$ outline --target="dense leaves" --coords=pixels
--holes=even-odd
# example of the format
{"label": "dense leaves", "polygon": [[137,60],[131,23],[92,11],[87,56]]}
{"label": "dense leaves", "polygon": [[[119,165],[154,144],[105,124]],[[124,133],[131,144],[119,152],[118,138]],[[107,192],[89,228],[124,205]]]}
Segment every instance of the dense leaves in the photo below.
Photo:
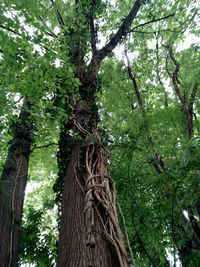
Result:
{"label": "dense leaves", "polygon": [[[140,11],[126,35],[121,41],[119,47],[103,62],[99,74],[99,89],[97,95],[102,136],[101,143],[111,151],[110,172],[116,184],[118,199],[125,217],[130,243],[137,266],[173,266],[168,257],[173,257],[174,266],[179,266],[179,261],[184,266],[198,266],[200,259],[200,201],[199,182],[200,140],[199,136],[200,128],[199,112],[200,108],[200,84],[199,11],[199,1],[183,1],[144,1]],[[79,99],[78,89],[83,72],[81,62],[89,62],[91,58],[90,35],[90,26],[91,9],[94,13],[96,46],[100,49],[105,41],[112,37],[133,5],[133,1],[78,1],[75,9],[73,1],[3,1],[0,5],[0,91],[0,135],[1,139],[0,172],[3,167],[12,133],[12,124],[17,125],[17,120],[22,104],[22,97],[27,96],[31,104],[31,116],[33,123],[34,142],[32,149],[22,231],[20,262],[42,266],[54,266],[56,258],[57,225],[59,209],[58,204],[62,189],[62,182],[57,175],[60,161],[57,168],[56,158],[59,135],[69,118],[66,111],[69,107],[65,97],[72,95]],[[191,113],[194,138],[188,139],[187,124],[184,107],[179,98],[175,89],[172,77],[176,67],[169,53],[169,46],[172,50],[180,68],[177,74],[180,92]],[[140,107],[133,83],[129,76],[125,54],[128,54],[132,71],[143,103],[143,108]],[[76,53],[78,41],[84,45],[81,56]],[[122,230],[126,230],[121,216]],[[79,68],[72,63],[76,62]],[[164,168],[160,167],[163,162]]]}

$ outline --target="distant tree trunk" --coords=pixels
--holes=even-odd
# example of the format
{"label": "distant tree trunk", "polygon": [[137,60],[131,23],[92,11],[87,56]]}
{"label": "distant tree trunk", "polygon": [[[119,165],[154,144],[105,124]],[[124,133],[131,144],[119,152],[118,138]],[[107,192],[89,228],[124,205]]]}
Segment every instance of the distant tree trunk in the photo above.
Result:
{"label": "distant tree trunk", "polygon": [[[98,122],[97,106],[93,97],[84,96],[86,88],[83,84],[81,91],[82,95],[82,101],[77,102],[72,96],[70,100],[71,112],[71,119],[62,134],[60,142],[60,155],[62,155],[63,170],[63,175],[64,185],[62,203],[59,241],[58,246],[58,256],[57,267],[67,266],[72,267],[76,266],[85,267],[91,266],[100,267],[129,266],[123,238],[118,222],[116,210],[116,195],[114,184],[107,170],[107,160],[109,153],[101,144]],[[73,136],[69,135],[69,128],[73,129]],[[87,88],[89,93],[92,88]]]}
{"label": "distant tree trunk", "polygon": [[13,267],[18,266],[19,244],[20,234],[20,230],[22,218],[23,206],[25,190],[27,179],[28,164],[30,151],[30,147],[32,142],[32,138],[31,123],[29,117],[29,113],[30,105],[28,101],[27,97],[25,97],[22,109],[19,116],[17,123],[15,124],[14,135],[10,145],[7,157],[0,182],[0,266],[5,267]]}

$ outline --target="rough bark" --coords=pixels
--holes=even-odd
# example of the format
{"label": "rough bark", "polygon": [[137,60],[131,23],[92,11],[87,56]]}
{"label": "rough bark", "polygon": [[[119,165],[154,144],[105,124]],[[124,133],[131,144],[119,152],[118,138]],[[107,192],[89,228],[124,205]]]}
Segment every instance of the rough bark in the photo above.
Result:
{"label": "rough bark", "polygon": [[[116,213],[115,192],[114,184],[108,173],[106,162],[107,157],[103,153],[103,148],[100,143],[97,112],[94,110],[95,103],[91,102],[81,101],[77,103],[75,99],[71,98],[70,102],[71,110],[71,119],[65,129],[65,135],[62,131],[62,138],[59,149],[63,151],[63,147],[62,143],[68,140],[69,149],[66,153],[61,153],[64,172],[64,184],[61,213],[60,231],[58,247],[58,254],[57,267],[66,266],[72,267],[75,266],[85,267],[92,266],[98,267],[109,266],[122,266],[124,267],[129,266],[124,244],[123,236],[120,229]],[[73,128],[74,137],[70,136],[66,129]],[[66,159],[64,163],[64,156]]]}
{"label": "rough bark", "polygon": [[190,140],[194,135],[193,128],[192,117],[192,113],[190,113],[189,105],[188,104],[185,98],[185,97],[182,96],[178,83],[178,73],[180,68],[179,64],[175,58],[172,50],[172,46],[170,46],[168,47],[169,51],[169,54],[176,68],[175,69],[172,75],[172,80],[176,93],[178,97],[178,98],[183,106],[183,107],[185,114],[187,127],[188,137]]}
{"label": "rough bark", "polygon": [[61,223],[59,240],[58,251],[58,258],[57,267],[66,266],[70,267],[75,266],[86,267],[90,266],[101,267],[105,266],[114,267],[120,266],[117,256],[112,247],[108,242],[105,237],[103,230],[98,217],[96,217],[94,222],[95,226],[95,247],[86,246],[86,227],[84,223],[84,192],[79,184],[77,180],[79,180],[83,188],[83,173],[77,173],[78,168],[77,164],[80,153],[80,144],[77,142],[73,147],[70,157],[67,170],[65,176],[65,184],[63,192],[62,209]]}
{"label": "rough bark", "polygon": [[15,124],[14,135],[10,145],[7,157],[2,175],[0,182],[0,266],[9,267],[13,267],[18,266],[19,244],[20,234],[20,230],[22,218],[23,206],[25,189],[27,180],[27,176],[29,156],[30,148],[32,140],[31,125],[29,118],[29,110],[30,106],[26,97],[25,96],[24,102],[19,118],[18,122]]}
{"label": "rough bark", "polygon": [[[97,83],[97,75],[102,61],[108,56],[127,33],[141,5],[142,0],[136,0],[132,8],[117,31],[107,44],[100,50],[96,50],[96,35],[93,15],[89,14],[89,26],[91,37],[92,58],[90,64],[82,68],[83,61],[77,65],[74,59],[74,64],[77,69],[75,73],[80,80],[82,84],[79,90],[81,100],[77,104],[76,99],[70,98],[68,103],[70,107],[70,120],[68,124],[61,133],[60,144],[60,150],[58,160],[60,164],[60,179],[64,184],[61,213],[60,232],[58,246],[58,255],[57,266],[78,266],[82,267],[95,266],[103,267],[114,266],[129,266],[123,238],[117,218],[115,189],[114,184],[107,170],[105,150],[101,145],[100,135],[98,127],[98,122],[97,107],[95,101],[95,94],[98,88]],[[80,55],[84,51],[79,41],[78,49]],[[74,137],[69,135],[69,130],[73,131]],[[72,51],[72,55],[76,56],[76,51]],[[68,144],[68,149],[64,146],[65,142]],[[96,2],[94,1],[92,7],[95,8]],[[79,71],[84,69],[87,71]]]}

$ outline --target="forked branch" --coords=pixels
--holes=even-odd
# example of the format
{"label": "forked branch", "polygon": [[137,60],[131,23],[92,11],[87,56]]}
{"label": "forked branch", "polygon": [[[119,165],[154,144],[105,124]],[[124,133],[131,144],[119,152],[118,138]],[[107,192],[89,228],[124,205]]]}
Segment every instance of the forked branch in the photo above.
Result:
{"label": "forked branch", "polygon": [[142,0],[136,0],[131,10],[124,20],[120,26],[117,31],[107,44],[101,49],[96,52],[98,53],[93,54],[89,67],[89,71],[91,71],[92,78],[97,75],[101,63],[106,57],[106,56],[110,55],[116,46],[117,46],[124,36],[126,36],[131,25],[138,12],[140,7],[142,3]]}

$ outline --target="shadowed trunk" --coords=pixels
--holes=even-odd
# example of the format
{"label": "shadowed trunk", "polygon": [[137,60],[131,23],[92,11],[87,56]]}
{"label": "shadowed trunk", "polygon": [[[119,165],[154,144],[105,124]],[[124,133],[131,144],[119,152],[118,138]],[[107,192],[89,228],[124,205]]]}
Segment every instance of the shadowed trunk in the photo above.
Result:
{"label": "shadowed trunk", "polygon": [[[64,165],[59,167],[63,177],[64,185],[62,203],[59,241],[58,246],[58,254],[57,267],[67,266],[71,267],[75,266],[86,267],[90,266],[101,267],[107,266],[112,267],[122,266],[124,267],[129,266],[124,244],[123,236],[120,229],[117,217],[116,206],[116,195],[114,183],[109,175],[107,168],[107,160],[109,153],[101,144],[98,122],[97,108],[94,99],[88,98],[83,94],[82,97],[88,101],[83,100],[78,102],[73,98],[70,99],[71,114],[70,115],[71,119],[65,129],[61,132],[60,147],[60,161]],[[73,136],[69,134],[68,129],[73,129]]]}
{"label": "shadowed trunk", "polygon": [[[79,90],[79,102],[72,96],[68,100],[68,104],[70,108],[70,120],[61,134],[58,158],[59,174],[60,184],[64,183],[62,202],[59,242],[58,243],[58,254],[57,267],[67,266],[72,267],[76,266],[85,267],[101,267],[118,266],[125,267],[129,266],[127,254],[125,249],[123,236],[119,226],[116,209],[116,192],[114,183],[108,172],[107,165],[107,159],[110,153],[101,145],[100,133],[98,125],[98,108],[95,101],[95,94],[98,90],[97,85],[97,76],[101,63],[113,50],[127,33],[142,3],[140,0],[136,0],[127,16],[123,20],[120,26],[114,35],[110,36],[108,43],[98,51],[96,44],[98,38],[95,26],[95,13],[94,11],[97,6],[97,1],[92,1],[87,7],[91,12],[77,13],[77,18],[85,17],[90,31],[92,55],[91,61],[87,67],[84,61],[84,47],[86,47],[86,40],[75,41],[75,48],[72,52],[74,63],[76,70],[75,74],[79,79],[81,83]],[[77,36],[83,35],[86,30],[78,27]],[[79,5],[80,1],[75,1],[75,5]]]}
{"label": "shadowed trunk", "polygon": [[[120,266],[117,256],[114,250],[108,242],[105,237],[102,226],[97,215],[94,220],[95,230],[95,247],[86,246],[86,227],[84,221],[84,191],[80,188],[84,186],[82,181],[84,174],[79,171],[77,173],[80,151],[80,143],[77,142],[72,149],[65,177],[65,184],[63,192],[61,225],[59,239],[58,260],[57,267],[66,266],[75,266],[86,267],[90,266],[101,267],[105,266],[114,267]],[[79,185],[78,180],[81,184],[83,185]]]}
{"label": "shadowed trunk", "polygon": [[7,157],[2,175],[0,182],[0,266],[9,267],[13,267],[18,266],[19,244],[20,234],[20,230],[22,218],[23,206],[25,190],[27,179],[28,164],[30,151],[30,147],[32,142],[31,125],[29,117],[29,113],[30,105],[28,101],[27,97],[25,97],[22,109],[19,116],[18,121],[15,125],[14,134],[12,141],[11,141]]}

